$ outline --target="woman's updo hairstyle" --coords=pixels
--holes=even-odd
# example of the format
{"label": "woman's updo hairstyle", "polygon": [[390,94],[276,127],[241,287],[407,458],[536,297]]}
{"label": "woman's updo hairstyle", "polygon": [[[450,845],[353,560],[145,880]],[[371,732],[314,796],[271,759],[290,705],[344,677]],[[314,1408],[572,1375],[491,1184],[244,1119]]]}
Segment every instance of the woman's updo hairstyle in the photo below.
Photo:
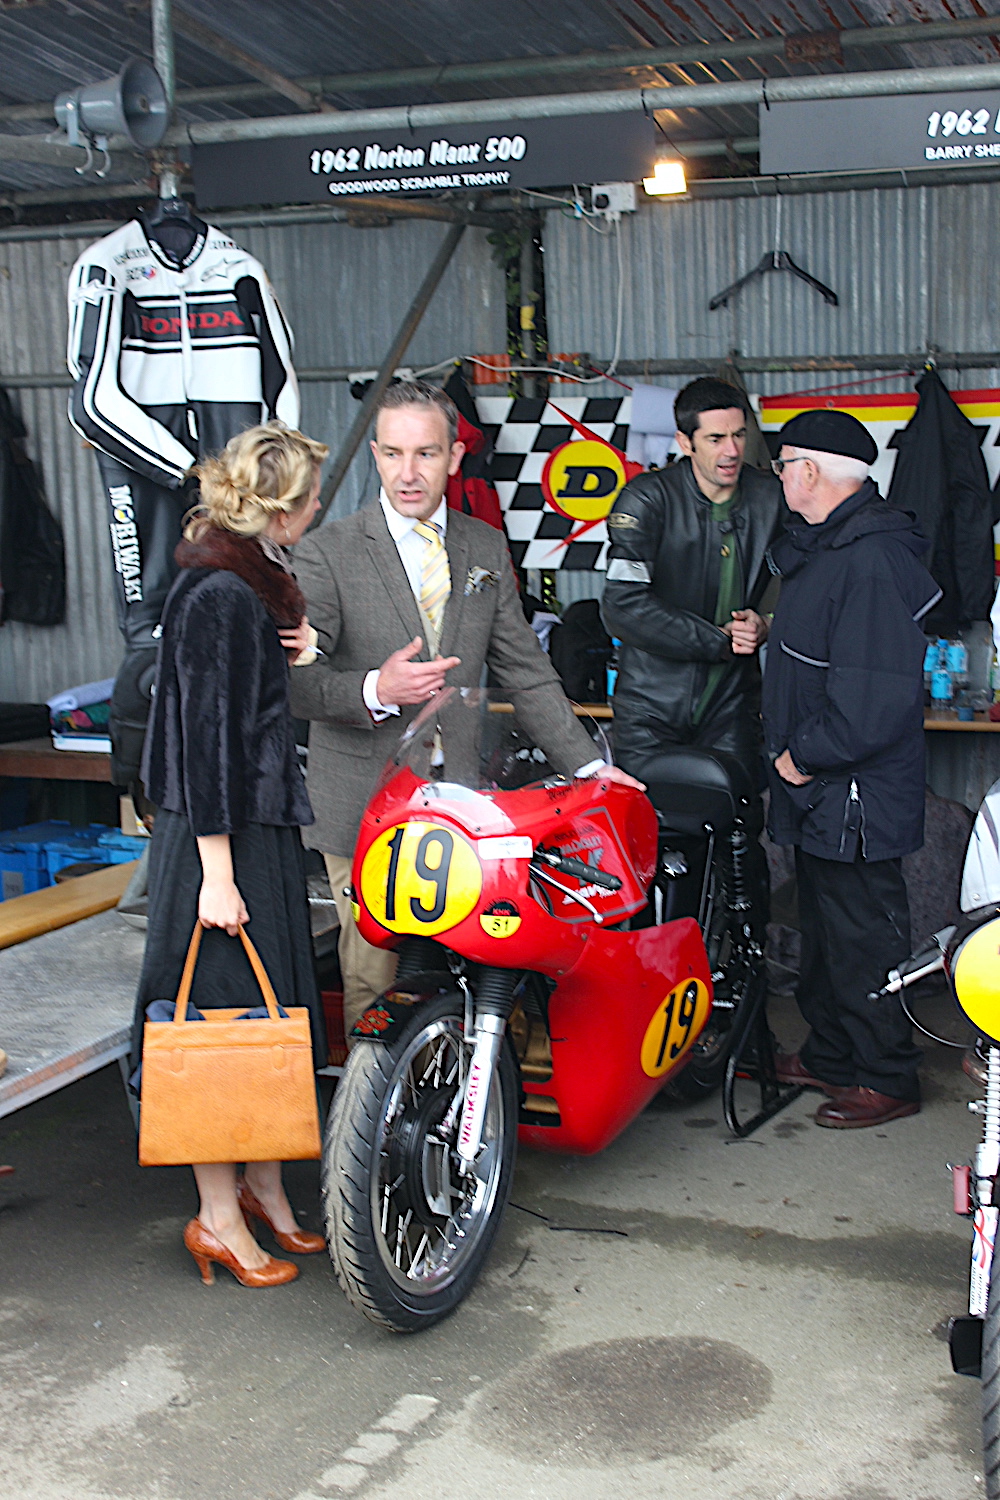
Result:
{"label": "woman's updo hairstyle", "polygon": [[200,503],[192,513],[184,534],[189,541],[195,541],[209,524],[249,538],[262,533],[275,513],[293,514],[309,500],[317,468],[328,455],[329,447],[276,422],[251,428],[233,437],[219,455],[205,459],[195,470],[200,483]]}

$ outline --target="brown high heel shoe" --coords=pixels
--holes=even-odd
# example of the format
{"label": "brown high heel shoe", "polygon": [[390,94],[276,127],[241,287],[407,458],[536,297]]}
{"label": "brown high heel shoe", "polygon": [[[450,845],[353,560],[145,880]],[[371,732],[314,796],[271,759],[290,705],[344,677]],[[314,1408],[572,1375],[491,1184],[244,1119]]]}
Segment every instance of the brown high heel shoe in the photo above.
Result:
{"label": "brown high heel shoe", "polygon": [[303,1230],[288,1233],[277,1230],[273,1224],[267,1211],[250,1188],[242,1174],[237,1177],[237,1198],[248,1229],[252,1232],[252,1219],[258,1219],[269,1229],[279,1246],[286,1252],[306,1255],[318,1253],[326,1249],[326,1243],[323,1236]]}
{"label": "brown high heel shoe", "polygon": [[269,1258],[265,1267],[253,1269],[242,1266],[235,1256],[197,1217],[187,1223],[184,1233],[184,1244],[197,1263],[204,1285],[214,1284],[214,1261],[225,1266],[244,1287],[260,1288],[280,1285],[294,1280],[299,1274],[298,1267],[289,1262]]}

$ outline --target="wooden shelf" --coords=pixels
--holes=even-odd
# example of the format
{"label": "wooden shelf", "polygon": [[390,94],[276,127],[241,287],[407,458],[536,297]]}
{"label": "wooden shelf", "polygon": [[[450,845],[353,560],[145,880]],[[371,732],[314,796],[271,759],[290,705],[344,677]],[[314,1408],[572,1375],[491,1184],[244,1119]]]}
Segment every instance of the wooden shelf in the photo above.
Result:
{"label": "wooden shelf", "polygon": [[48,737],[0,745],[0,776],[106,783],[111,783],[111,757],[107,752],[56,750]]}
{"label": "wooden shelf", "polygon": [[991,721],[986,713],[977,713],[973,721],[962,721],[955,718],[926,714],[924,720],[925,731],[996,732],[1000,732],[1000,721]]}

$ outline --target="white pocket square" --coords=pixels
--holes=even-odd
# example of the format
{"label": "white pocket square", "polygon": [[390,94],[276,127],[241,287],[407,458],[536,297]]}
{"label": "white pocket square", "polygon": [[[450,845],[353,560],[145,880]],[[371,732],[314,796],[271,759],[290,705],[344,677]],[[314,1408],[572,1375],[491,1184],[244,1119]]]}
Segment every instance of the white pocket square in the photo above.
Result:
{"label": "white pocket square", "polygon": [[464,595],[468,596],[474,593],[478,593],[497,585],[500,572],[479,567],[471,567],[468,572],[464,589]]}

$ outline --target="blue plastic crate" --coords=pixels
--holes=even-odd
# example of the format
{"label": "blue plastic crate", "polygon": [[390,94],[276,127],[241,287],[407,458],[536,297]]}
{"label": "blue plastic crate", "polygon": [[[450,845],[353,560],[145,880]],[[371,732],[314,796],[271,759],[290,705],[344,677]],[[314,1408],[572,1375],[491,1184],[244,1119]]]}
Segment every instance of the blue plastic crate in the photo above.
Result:
{"label": "blue plastic crate", "polygon": [[68,830],[68,835],[51,841],[45,850],[48,873],[53,881],[58,871],[68,866],[82,862],[109,864],[125,863],[137,858],[145,840],[130,839],[105,825],[96,825]]}
{"label": "blue plastic crate", "polygon": [[101,857],[114,864],[125,863],[138,859],[150,842],[149,836],[132,836],[113,829],[99,835],[98,843],[101,853]]}
{"label": "blue plastic crate", "polygon": [[77,828],[65,821],[49,821],[0,833],[0,899],[7,899],[51,886],[57,872],[70,865],[82,862],[113,864],[126,863],[139,858],[149,839],[128,836],[102,823]]}
{"label": "blue plastic crate", "polygon": [[70,837],[73,832],[72,825],[63,821],[50,821],[3,831],[0,835],[0,899],[9,899],[47,887],[51,882],[47,853],[48,846],[54,841]]}

